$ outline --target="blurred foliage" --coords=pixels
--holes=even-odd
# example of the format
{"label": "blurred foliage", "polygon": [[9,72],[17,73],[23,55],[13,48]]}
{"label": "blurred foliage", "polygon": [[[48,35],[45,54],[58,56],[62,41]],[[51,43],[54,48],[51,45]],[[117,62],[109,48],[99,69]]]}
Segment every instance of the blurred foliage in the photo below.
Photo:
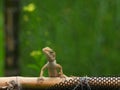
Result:
{"label": "blurred foliage", "polygon": [[45,61],[43,56],[41,52],[42,51],[32,51],[30,54],[31,57],[33,57],[35,64],[29,64],[28,67],[32,69],[36,70],[36,72],[40,70],[38,69],[43,66],[40,65],[43,65]]}
{"label": "blurred foliage", "polygon": [[3,60],[4,56],[3,45],[3,0],[0,0],[0,76],[3,76]]}
{"label": "blurred foliage", "polygon": [[[75,75],[84,76],[82,75],[96,76],[119,75],[120,73],[120,54],[120,24],[119,26],[120,20],[120,0],[92,0],[88,1],[82,0],[62,0],[58,2],[57,0],[41,0],[43,1],[35,0],[21,0],[21,6],[22,8],[20,20],[21,20],[20,25],[21,23],[20,34],[20,55],[21,67],[22,75],[27,76],[38,76],[42,65],[45,63],[41,60],[44,60],[46,63],[46,59],[41,59],[37,59],[37,63],[43,62],[42,63],[38,65],[40,66],[38,71],[34,71],[34,69],[30,69],[30,68],[26,66],[31,64],[31,65],[35,64],[37,67],[36,61],[30,55],[31,51],[38,50],[41,54],[41,49],[46,46],[49,46],[55,50],[57,54],[57,62],[61,64],[63,67],[65,74],[70,75]],[[44,57],[40,55],[39,57]]]}

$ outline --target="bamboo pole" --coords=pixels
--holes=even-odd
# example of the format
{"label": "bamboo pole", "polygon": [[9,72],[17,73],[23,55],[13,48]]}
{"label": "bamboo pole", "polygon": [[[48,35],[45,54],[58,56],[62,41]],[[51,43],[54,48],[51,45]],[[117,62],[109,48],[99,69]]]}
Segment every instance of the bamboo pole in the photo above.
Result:
{"label": "bamboo pole", "polygon": [[[49,88],[47,87],[52,86],[61,82],[65,80],[65,78],[54,77],[54,78],[49,77],[45,77],[44,80],[39,80],[39,77],[25,77],[16,76],[12,77],[1,77],[0,80],[0,88],[2,88],[3,86],[3,88],[8,86],[11,81],[14,81],[17,85],[22,87],[23,88],[44,88],[42,89],[47,88]],[[73,79],[70,77],[68,78],[66,78],[66,80]]]}
{"label": "bamboo pole", "polygon": [[[58,85],[60,87],[64,87],[62,86],[67,87],[72,86],[72,85],[76,88],[81,85],[85,86],[85,84],[91,88],[92,87],[108,87],[119,88],[120,90],[120,77],[68,77],[64,78],[56,77],[45,77],[44,80],[40,80],[39,77],[26,77],[15,76],[11,77],[1,77],[0,80],[0,90],[1,90],[5,89],[10,90],[6,88],[13,87],[14,87],[13,83],[16,83],[14,84],[21,88],[28,88],[33,90],[34,89],[40,89],[40,90],[42,89],[43,90],[53,86]],[[11,81],[14,81],[12,84]],[[69,89],[72,90],[76,90],[74,89]],[[18,88],[17,90],[19,90]],[[81,90],[80,88],[79,90]]]}

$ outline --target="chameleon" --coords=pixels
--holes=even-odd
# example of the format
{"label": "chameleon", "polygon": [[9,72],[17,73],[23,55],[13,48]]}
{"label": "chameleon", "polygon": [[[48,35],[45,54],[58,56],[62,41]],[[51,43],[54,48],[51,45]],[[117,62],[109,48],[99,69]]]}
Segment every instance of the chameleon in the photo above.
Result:
{"label": "chameleon", "polygon": [[[54,50],[53,51],[50,47],[46,47],[42,49],[42,50],[46,57],[48,62],[41,68],[40,77],[43,77],[44,70],[47,69],[48,69],[48,73],[49,77],[63,77],[63,78],[67,77],[67,76],[63,74],[62,66],[61,65],[56,63],[56,54]],[[58,71],[59,69],[59,73]]]}

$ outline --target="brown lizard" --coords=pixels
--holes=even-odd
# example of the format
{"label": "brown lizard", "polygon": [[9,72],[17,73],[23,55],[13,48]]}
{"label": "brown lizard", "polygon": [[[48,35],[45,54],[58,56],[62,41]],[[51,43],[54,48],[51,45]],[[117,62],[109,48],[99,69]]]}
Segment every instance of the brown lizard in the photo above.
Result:
{"label": "brown lizard", "polygon": [[[46,56],[48,61],[42,68],[40,74],[40,78],[44,77],[43,76],[44,70],[47,69],[48,69],[49,78],[50,77],[65,77],[63,78],[67,77],[67,76],[63,74],[62,66],[56,63],[56,55],[55,51],[54,51],[50,48],[48,47],[46,47],[42,49],[43,52]],[[59,74],[57,70],[59,69]]]}

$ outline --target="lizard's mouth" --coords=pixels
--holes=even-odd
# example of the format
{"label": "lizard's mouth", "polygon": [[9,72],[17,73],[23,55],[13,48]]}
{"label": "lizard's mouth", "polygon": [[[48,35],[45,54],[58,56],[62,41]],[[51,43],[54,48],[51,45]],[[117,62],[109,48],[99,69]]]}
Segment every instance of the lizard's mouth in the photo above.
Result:
{"label": "lizard's mouth", "polygon": [[46,53],[45,54],[49,62],[53,62],[55,59],[54,55],[53,55],[48,52]]}
{"label": "lizard's mouth", "polygon": [[45,52],[48,50],[45,48],[43,48],[42,51]]}
{"label": "lizard's mouth", "polygon": [[48,50],[43,50],[44,54],[48,56],[50,56],[50,54]]}

